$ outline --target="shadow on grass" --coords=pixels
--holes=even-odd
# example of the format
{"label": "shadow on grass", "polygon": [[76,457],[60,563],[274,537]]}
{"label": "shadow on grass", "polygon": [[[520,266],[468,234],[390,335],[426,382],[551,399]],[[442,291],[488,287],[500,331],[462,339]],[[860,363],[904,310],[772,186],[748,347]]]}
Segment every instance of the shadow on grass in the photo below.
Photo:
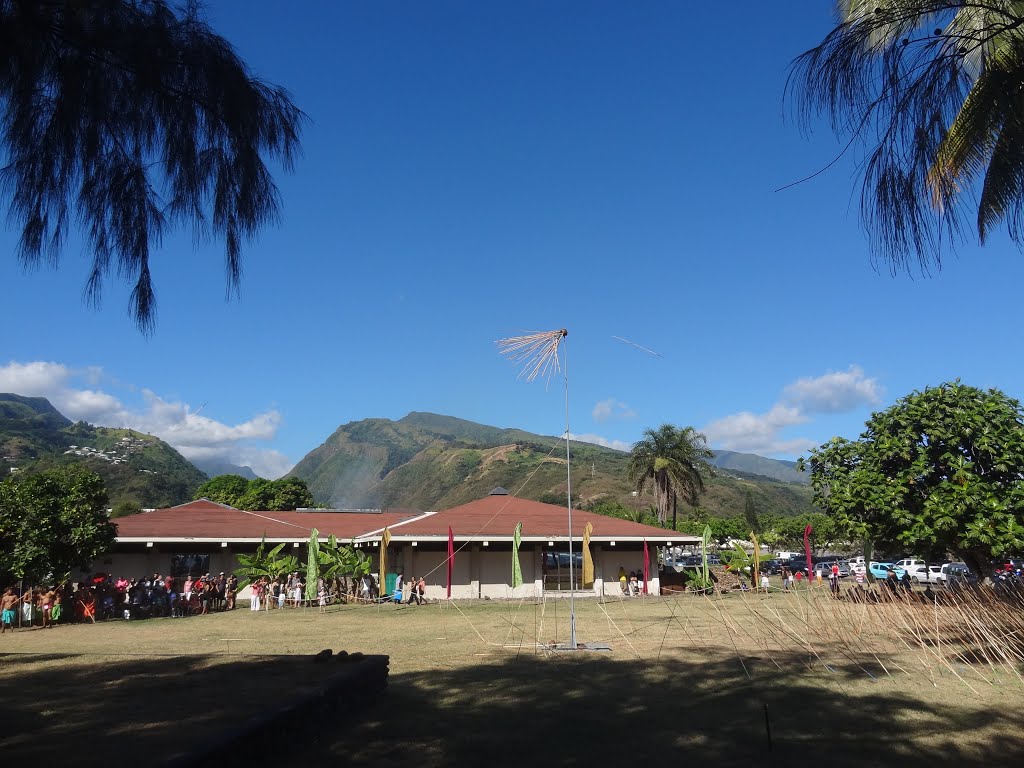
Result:
{"label": "shadow on grass", "polygon": [[[795,758],[833,767],[894,764],[903,759],[934,768],[985,764],[1016,765],[1024,755],[1024,715],[1019,712],[1019,689],[992,694],[1003,706],[975,698],[951,681],[941,696],[930,690],[910,690],[885,677],[872,682],[869,662],[807,674],[805,661],[793,656],[780,668],[770,659],[745,658],[751,680],[735,658],[710,654],[691,663],[626,661],[592,655],[525,657],[446,670],[394,675],[379,703],[348,731],[291,755],[294,763],[407,766],[475,765],[553,767],[616,765],[639,761],[700,759],[702,765],[789,765]],[[770,748],[765,719],[767,706],[773,742]]]}
{"label": "shadow on grass", "polygon": [[130,658],[48,654],[0,655],[5,674],[0,679],[0,754],[21,764],[29,760],[47,765],[104,766],[155,766],[189,751],[266,710],[275,709],[316,686],[342,666],[337,663],[316,664],[310,656],[241,657],[221,655]]}

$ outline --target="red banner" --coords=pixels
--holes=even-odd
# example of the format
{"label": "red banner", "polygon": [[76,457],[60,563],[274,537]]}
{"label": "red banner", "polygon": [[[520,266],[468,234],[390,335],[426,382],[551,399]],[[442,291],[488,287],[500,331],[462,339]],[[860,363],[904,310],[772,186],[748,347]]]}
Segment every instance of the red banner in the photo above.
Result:
{"label": "red banner", "polygon": [[447,566],[447,598],[450,599],[451,595],[452,576],[455,554],[453,532],[451,526],[448,527],[448,543]]}

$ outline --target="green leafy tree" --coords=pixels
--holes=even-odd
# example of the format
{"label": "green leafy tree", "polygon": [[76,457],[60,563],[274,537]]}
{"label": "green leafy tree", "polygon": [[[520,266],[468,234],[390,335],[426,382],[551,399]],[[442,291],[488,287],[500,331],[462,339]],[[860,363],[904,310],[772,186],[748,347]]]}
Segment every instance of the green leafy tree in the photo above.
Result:
{"label": "green leafy tree", "polygon": [[273,506],[267,508],[279,511],[307,508],[314,506],[314,499],[305,481],[297,477],[287,477],[272,481],[271,486],[273,490]]}
{"label": "green leafy tree", "polygon": [[712,540],[720,547],[725,545],[732,539],[745,540],[749,538],[749,531],[744,519],[739,517],[713,517],[709,519],[708,525],[711,531]]}
{"label": "green leafy tree", "polygon": [[257,478],[249,481],[245,492],[238,500],[238,508],[249,510],[262,510],[266,511],[275,509],[277,497],[272,481],[261,478]]}
{"label": "green leafy tree", "polygon": [[22,228],[17,257],[29,267],[56,260],[72,222],[78,221],[92,262],[85,295],[98,303],[103,279],[113,271],[133,285],[129,307],[136,322],[144,332],[152,331],[157,310],[150,263],[154,248],[176,225],[192,225],[196,233],[224,242],[229,290],[238,289],[242,244],[279,216],[279,194],[265,162],[276,160],[289,170],[298,151],[302,114],[285,90],[256,79],[228,41],[214,32],[200,15],[200,3],[163,0],[95,0],[91,2],[41,2],[37,0],[10,0],[0,3],[0,152],[4,157],[4,189],[10,193],[10,216]]}
{"label": "green leafy tree", "polygon": [[55,582],[66,580],[74,568],[87,568],[97,558],[111,549],[116,539],[116,528],[106,514],[107,496],[101,477],[78,464],[72,464],[26,476],[8,479],[0,483],[0,564],[5,580],[23,577],[31,581],[49,580]]}
{"label": "green leafy tree", "polygon": [[816,449],[799,464],[810,469],[815,500],[852,539],[869,541],[876,545],[905,548],[930,558],[947,551],[959,556],[980,574],[986,571],[989,558],[1024,549],[1024,413],[1019,402],[994,389],[985,391],[955,382],[915,392],[871,417],[858,441],[833,440]]}
{"label": "green leafy tree", "polygon": [[975,228],[981,242],[1002,223],[1019,247],[1024,241],[1024,164],[1020,158],[1024,139],[1020,87],[1024,79],[1024,4],[1016,0],[845,0],[838,4],[839,23],[818,46],[797,57],[789,86],[798,93],[798,109],[806,124],[819,113],[827,113],[835,132],[866,144],[867,158],[861,165],[861,210],[873,251],[897,266],[915,258],[925,267],[938,261],[943,248],[956,243],[968,228]]}
{"label": "green leafy tree", "polygon": [[142,512],[142,506],[136,501],[127,500],[117,503],[112,507],[111,518],[117,518],[137,514]]}
{"label": "green leafy tree", "polygon": [[230,474],[217,476],[200,485],[194,495],[194,499],[206,498],[208,500],[238,508],[249,487],[249,480],[239,475]]}
{"label": "green leafy tree", "polygon": [[713,473],[707,459],[713,458],[713,454],[706,444],[706,437],[689,426],[680,429],[667,423],[656,429],[645,429],[644,437],[632,447],[626,475],[638,492],[642,493],[649,484],[653,487],[658,521],[663,525],[667,522],[670,505],[675,495],[679,495],[692,506],[696,506],[700,495],[705,490],[704,479]]}
{"label": "green leafy tree", "polygon": [[198,488],[195,495],[195,499],[204,498],[245,510],[288,511],[315,506],[313,497],[305,481],[296,477],[288,477],[273,481],[260,478],[250,480],[238,475],[223,475],[211,479]]}

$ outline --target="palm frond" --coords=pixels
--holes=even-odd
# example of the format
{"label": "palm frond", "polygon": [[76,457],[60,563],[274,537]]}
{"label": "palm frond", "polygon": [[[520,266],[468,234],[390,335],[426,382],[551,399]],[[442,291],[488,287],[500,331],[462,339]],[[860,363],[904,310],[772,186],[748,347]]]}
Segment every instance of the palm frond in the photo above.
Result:
{"label": "palm frond", "polygon": [[923,271],[940,264],[943,251],[955,249],[972,227],[982,241],[994,225],[1005,224],[1012,239],[1024,247],[1024,232],[1018,223],[1024,192],[1008,168],[1016,160],[1018,91],[1024,69],[1024,6],[1017,0],[988,0],[982,4],[953,0],[839,0],[839,22],[820,44],[796,58],[786,90],[795,93],[799,122],[808,129],[812,119],[824,113],[836,133],[866,148],[859,180],[862,221],[869,238],[872,256],[888,262],[894,269],[907,267],[914,258]]}

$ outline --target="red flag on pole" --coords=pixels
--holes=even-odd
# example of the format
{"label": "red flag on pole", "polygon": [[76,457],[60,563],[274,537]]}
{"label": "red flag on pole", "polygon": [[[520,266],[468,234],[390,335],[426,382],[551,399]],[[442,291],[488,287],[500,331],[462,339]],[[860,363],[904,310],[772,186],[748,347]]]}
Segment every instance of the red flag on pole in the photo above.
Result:
{"label": "red flag on pole", "polygon": [[813,564],[810,543],[810,536],[813,530],[811,525],[807,524],[805,528],[804,535],[805,552],[806,556],[808,570],[807,575],[809,582],[813,571]]}
{"label": "red flag on pole", "polygon": [[649,568],[649,554],[647,541],[644,538],[643,543],[643,556],[644,560],[643,567],[643,594],[648,594]]}
{"label": "red flag on pole", "polygon": [[447,598],[450,599],[451,595],[452,575],[455,555],[453,532],[451,526],[449,526],[448,533],[447,575]]}

